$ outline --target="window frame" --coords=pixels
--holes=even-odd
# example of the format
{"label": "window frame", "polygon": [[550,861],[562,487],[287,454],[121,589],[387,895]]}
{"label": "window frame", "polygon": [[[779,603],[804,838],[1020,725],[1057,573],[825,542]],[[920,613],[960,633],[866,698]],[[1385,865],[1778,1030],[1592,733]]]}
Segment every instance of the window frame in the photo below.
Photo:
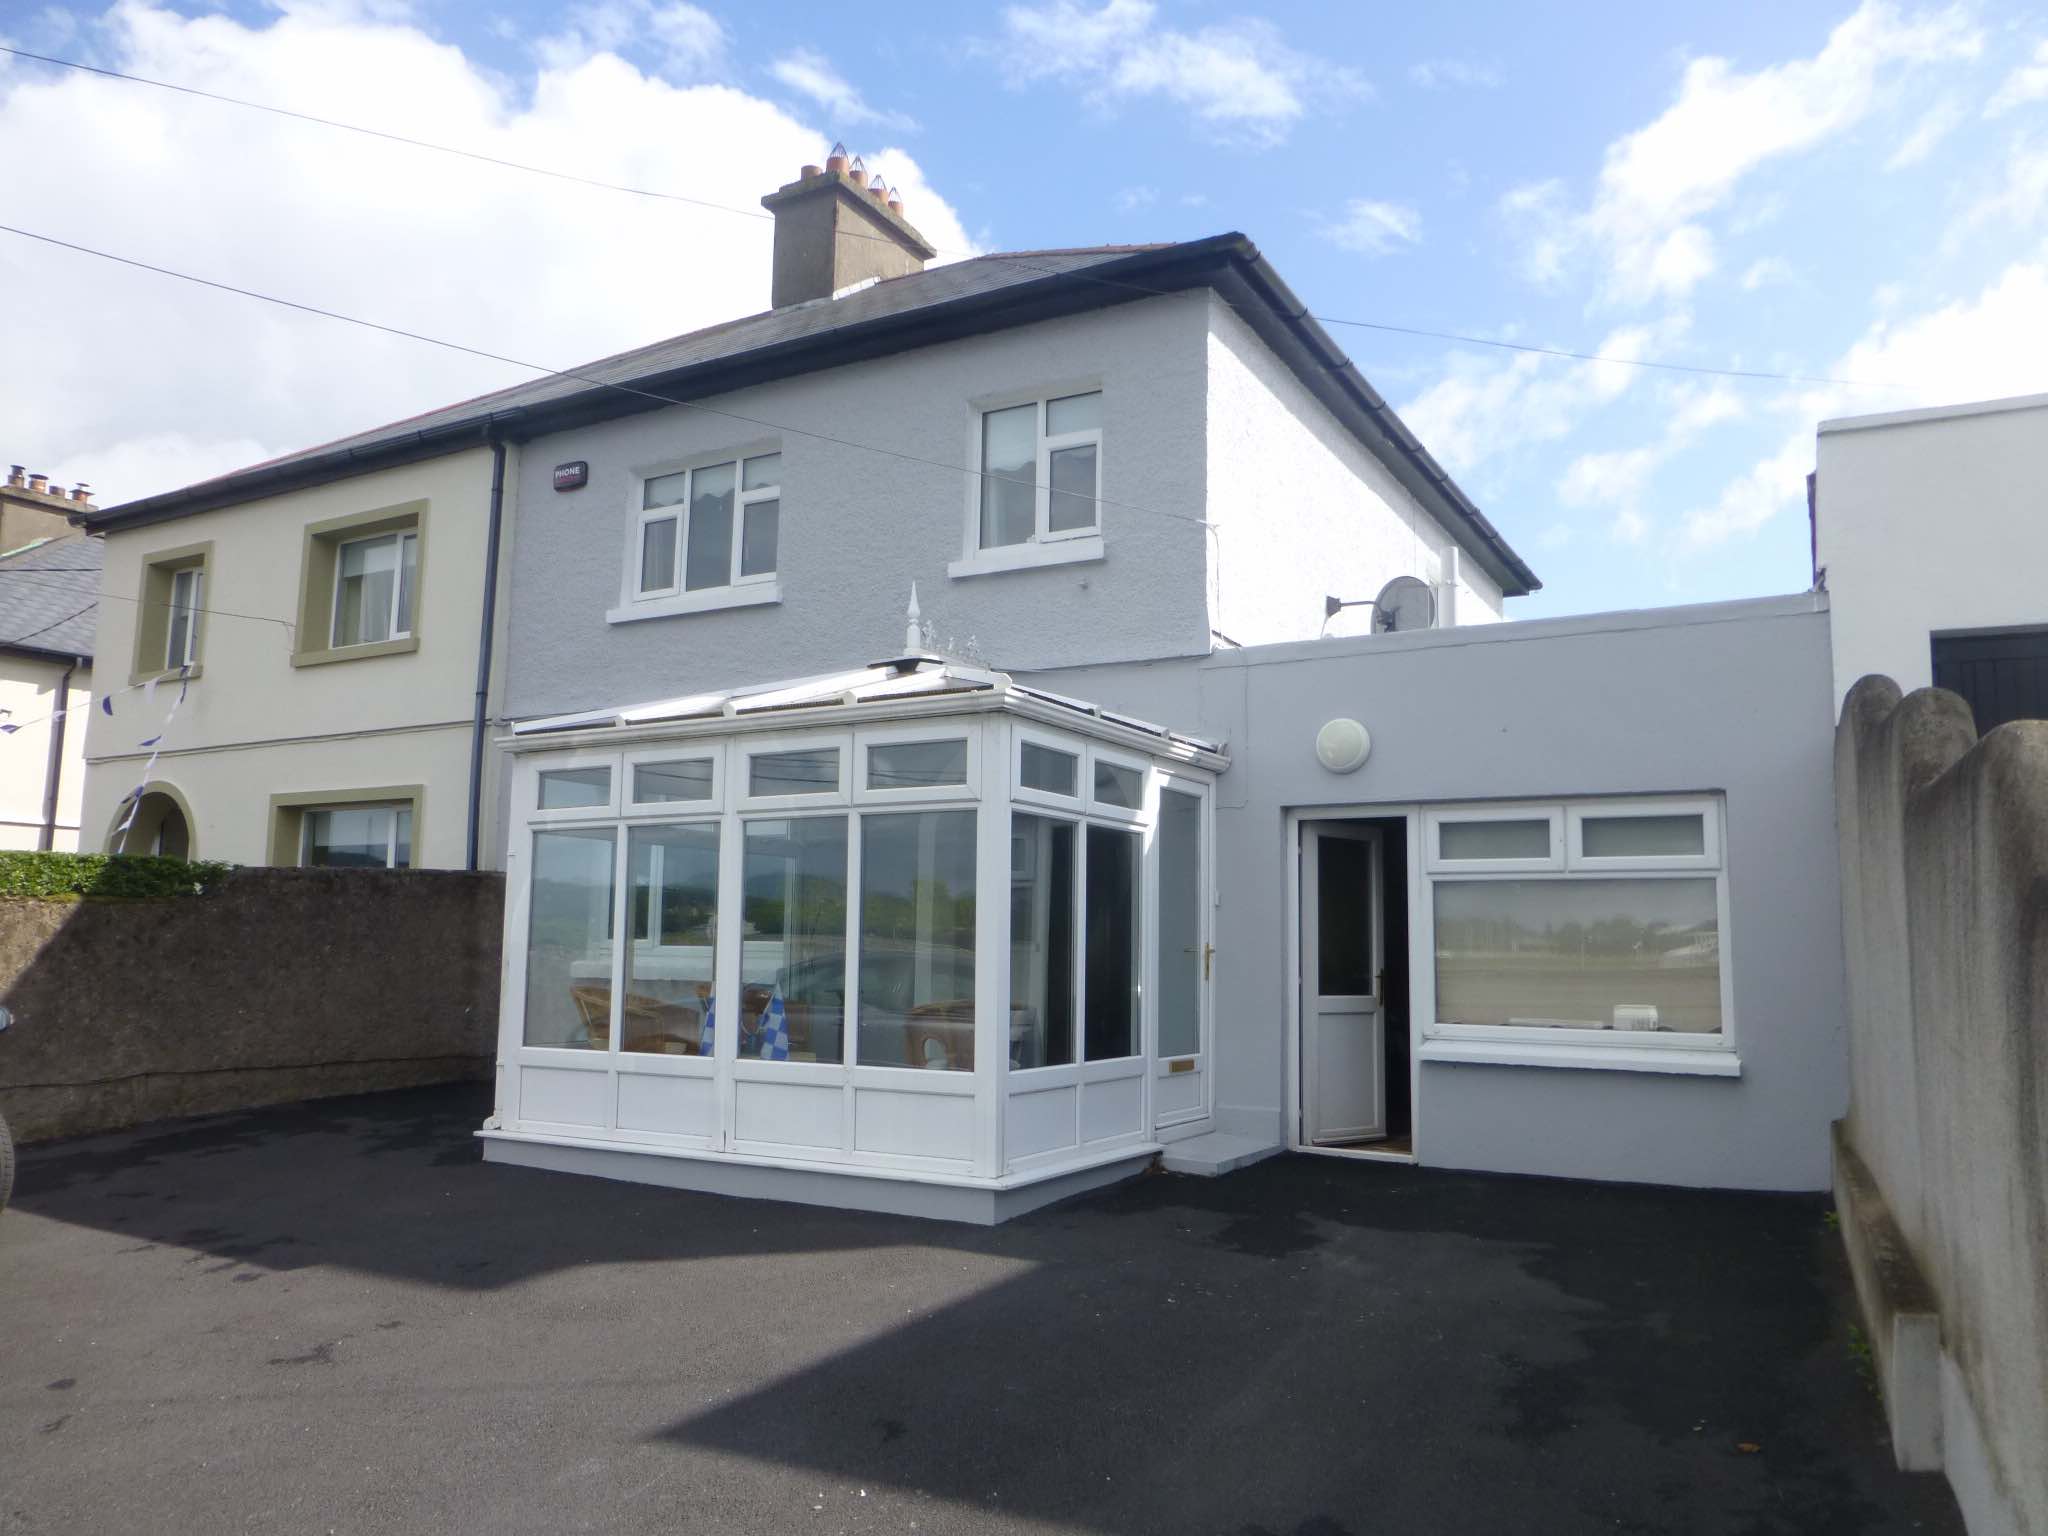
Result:
{"label": "window frame", "polygon": [[[785,483],[781,474],[773,485],[746,490],[745,473],[747,462],[784,453],[779,442],[759,442],[640,469],[631,478],[633,500],[619,606],[607,616],[612,622],[779,601],[783,554],[779,516],[775,570],[742,575],[746,508],[784,499]],[[714,586],[687,588],[689,528],[697,473],[730,465],[734,477],[732,534],[725,581]],[[668,582],[656,588],[641,588],[646,528],[650,523],[672,520],[675,524],[674,553]],[[686,476],[682,500],[652,509],[645,505],[646,488],[652,480],[678,474]]]}
{"label": "window frame", "polygon": [[[967,479],[967,510],[961,559],[949,565],[949,574],[955,577],[1102,558],[1106,428],[1100,426],[1054,435],[1049,433],[1049,408],[1053,402],[1091,393],[1108,396],[1100,378],[1087,378],[1043,387],[977,397],[969,402],[969,463],[973,472]],[[1035,424],[1033,533],[1026,539],[1014,544],[983,546],[980,534],[985,475],[985,420],[988,415],[1026,405],[1035,406]],[[1092,522],[1084,528],[1054,531],[1050,525],[1051,494],[1050,469],[1053,452],[1091,445],[1096,454]]]}
{"label": "window frame", "polygon": [[[413,808],[409,802],[393,801],[351,802],[311,805],[302,808],[299,818],[300,832],[300,867],[332,867],[314,865],[311,860],[312,818],[315,814],[345,811],[381,811],[390,813],[391,823],[386,840],[386,871],[412,867],[411,857],[402,866],[397,859],[399,828],[398,819],[401,814],[410,815]],[[406,839],[409,852],[413,850],[410,832]]]}
{"label": "window frame", "polygon": [[[1083,762],[1082,801],[1088,817],[1127,826],[1151,826],[1150,806],[1156,794],[1152,762],[1144,757],[1103,747],[1091,742]],[[1124,807],[1098,799],[1094,793],[1097,763],[1134,770],[1138,775],[1138,806]]]}
{"label": "window frame", "polygon": [[[746,812],[800,813],[811,808],[850,808],[854,800],[851,791],[855,743],[853,730],[789,732],[749,734],[737,737],[730,743],[734,756],[730,770],[732,804]],[[755,756],[824,749],[837,748],[837,783],[835,789],[795,794],[754,794],[751,789],[751,761]]]}
{"label": "window frame", "polygon": [[[950,721],[864,728],[855,733],[856,766],[851,790],[854,803],[878,807],[897,806],[910,801],[931,802],[935,804],[978,801],[981,769],[981,732],[977,722]],[[962,783],[945,785],[870,787],[868,781],[872,748],[879,746],[930,743],[948,743],[965,740],[965,769]]]}
{"label": "window frame", "polygon": [[[205,568],[203,564],[190,564],[171,570],[166,619],[166,647],[163,670],[167,672],[182,671],[192,666],[197,658],[197,634],[199,613],[204,606],[204,584]],[[172,655],[175,631],[181,612],[185,621],[182,654]],[[180,586],[189,579],[191,586],[190,600],[181,608],[178,595]]]}
{"label": "window frame", "polygon": [[[1719,1076],[1739,1076],[1729,881],[1722,796],[1714,795],[1585,798],[1567,801],[1430,808],[1423,813],[1425,843],[1411,908],[1418,979],[1426,977],[1428,1007],[1416,1010],[1422,1020],[1418,1053],[1420,1061],[1469,1061],[1527,1065],[1604,1067]],[[1572,882],[1619,879],[1714,881],[1721,1030],[1713,1034],[1575,1028],[1555,1025],[1466,1024],[1438,1018],[1436,890],[1437,883]],[[1576,828],[1586,816],[1695,814],[1705,816],[1706,854],[1611,858],[1575,856],[1580,838],[1563,839],[1566,823]],[[1434,827],[1444,821],[1533,819],[1535,814],[1553,815],[1554,860],[1442,860],[1437,854]]]}
{"label": "window frame", "polygon": [[[551,825],[562,822],[597,820],[623,821],[620,811],[623,777],[621,752],[615,750],[567,753],[536,765],[533,772],[527,775],[519,813],[534,825]],[[544,808],[539,805],[543,775],[567,770],[603,767],[609,770],[609,798],[603,803],[566,807]]]}
{"label": "window frame", "polygon": [[[656,747],[626,749],[618,789],[621,818],[632,821],[689,819],[722,811],[725,805],[726,755],[720,744],[683,741]],[[637,802],[633,795],[634,778],[639,768],[686,761],[707,761],[711,767],[711,791],[708,799]]]}
{"label": "window frame", "polygon": [[[1019,724],[1011,729],[1010,793],[1012,801],[1072,815],[1085,814],[1092,792],[1092,776],[1088,761],[1088,744],[1084,738],[1069,737]],[[1071,796],[1025,784],[1022,778],[1022,753],[1026,743],[1073,757],[1075,762],[1076,793]]]}
{"label": "window frame", "polygon": [[[334,541],[332,586],[328,609],[328,651],[349,652],[364,646],[383,645],[412,639],[419,605],[419,529],[415,528],[393,528]],[[394,541],[397,555],[389,617],[389,633],[378,639],[342,643],[335,634],[340,620],[344,554],[349,547],[378,543],[386,540]],[[405,554],[408,541],[413,545],[415,578],[410,613],[403,613]]]}
{"label": "window frame", "polygon": [[311,791],[283,792],[268,797],[268,863],[274,867],[311,867],[304,864],[307,812],[380,807],[409,810],[412,818],[410,863],[388,868],[423,868],[423,837],[426,825],[424,813],[425,787],[419,784],[406,785],[340,786]]}
{"label": "window frame", "polygon": [[[306,523],[303,529],[296,628],[293,634],[292,666],[298,668],[412,653],[420,648],[429,575],[429,500],[420,499]],[[340,585],[340,553],[344,545],[392,535],[411,536],[415,542],[415,580],[406,630],[379,641],[364,641],[341,646],[333,644]],[[394,581],[394,608],[402,581]],[[403,572],[403,547],[401,542],[399,573]]]}
{"label": "window frame", "polygon": [[[211,540],[150,552],[140,558],[130,686],[168,678],[196,678],[201,674],[205,649],[213,544]],[[172,598],[178,578],[188,571],[197,572],[198,592],[186,638],[186,661],[169,664]]]}

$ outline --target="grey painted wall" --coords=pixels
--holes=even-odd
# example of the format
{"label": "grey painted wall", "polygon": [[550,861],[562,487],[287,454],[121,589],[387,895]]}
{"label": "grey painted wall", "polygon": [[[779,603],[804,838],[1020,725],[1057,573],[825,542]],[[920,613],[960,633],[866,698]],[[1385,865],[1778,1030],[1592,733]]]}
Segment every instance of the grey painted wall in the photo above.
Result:
{"label": "grey painted wall", "polygon": [[[535,440],[521,455],[506,712],[519,718],[854,667],[900,650],[911,581],[936,632],[977,646],[994,665],[1037,668],[1145,656],[1201,654],[1209,645],[1207,533],[1199,523],[1204,508],[1207,305],[1163,297],[762,386],[704,402],[714,410],[669,409]],[[975,401],[1001,392],[1102,387],[1103,561],[952,579],[946,566],[960,557],[975,482],[966,474],[749,424],[735,416],[785,424],[954,466],[970,462]],[[699,454],[777,445],[784,456],[780,543],[783,601],[774,605],[609,625],[605,613],[619,603],[636,474]],[[590,485],[567,495],[551,490],[551,466],[575,458],[590,462]]]}
{"label": "grey painted wall", "polygon": [[[1285,811],[1296,807],[1655,792],[1725,792],[1735,1025],[1744,1072],[1736,1080],[1575,1069],[1424,1063],[1416,1109],[1416,1155],[1426,1164],[1687,1185],[1816,1190],[1829,1184],[1829,1125],[1847,1102],[1838,871],[1834,830],[1829,653],[1825,597],[1801,597],[1219,653],[1203,661],[1069,670],[1044,680],[1065,692],[1228,742],[1234,763],[1219,783],[1217,826],[1222,883],[1216,1004],[1219,1125],[1278,1138],[1284,1087],[1287,974]],[[1324,771],[1312,753],[1316,729],[1340,714],[1360,718],[1375,736],[1370,761],[1348,777]]]}

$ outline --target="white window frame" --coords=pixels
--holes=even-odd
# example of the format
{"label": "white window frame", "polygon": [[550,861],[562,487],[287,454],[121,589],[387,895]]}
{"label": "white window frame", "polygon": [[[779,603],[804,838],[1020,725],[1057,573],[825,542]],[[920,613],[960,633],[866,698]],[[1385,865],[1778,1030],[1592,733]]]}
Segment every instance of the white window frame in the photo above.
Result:
{"label": "white window frame", "polygon": [[[799,813],[808,808],[847,807],[852,804],[851,788],[854,759],[854,734],[850,731],[773,733],[740,736],[730,744],[733,755],[729,769],[732,803],[748,812],[761,811]],[[751,759],[757,756],[828,748],[837,748],[837,784],[833,790],[812,793],[756,795],[751,791]]]}
{"label": "white window frame", "polygon": [[[536,825],[595,820],[618,820],[623,778],[621,752],[580,752],[551,757],[531,768],[521,793],[520,810],[526,820]],[[543,809],[539,803],[541,782],[544,775],[566,770],[585,769],[603,767],[609,769],[609,795],[607,800],[597,804]]]}
{"label": "white window frame", "polygon": [[[1561,871],[1566,868],[1565,807],[1556,803],[1501,803],[1432,809],[1424,813],[1424,862],[1428,871],[1447,874],[1538,873]],[[1532,821],[1545,820],[1549,829],[1549,852],[1541,858],[1446,858],[1440,853],[1440,828],[1447,824]]]}
{"label": "white window frame", "polygon": [[[906,802],[970,802],[979,798],[982,732],[979,721],[962,722],[956,718],[939,723],[865,728],[856,733],[855,748],[858,760],[852,790],[854,802],[882,807],[900,805]],[[954,742],[965,741],[966,760],[963,784],[869,788],[869,760],[873,748],[878,745]]]}
{"label": "white window frame", "polygon": [[[1475,805],[1429,809],[1423,813],[1424,855],[1410,909],[1417,973],[1414,995],[1423,1024],[1418,1053],[1420,1061],[1596,1068],[1714,1076],[1740,1076],[1737,1048],[1729,882],[1720,796],[1699,795],[1680,797],[1618,797],[1538,804]],[[1617,878],[1715,881],[1721,1031],[1713,1035],[1575,1028],[1545,1025],[1479,1025],[1444,1022],[1437,1017],[1435,885],[1439,882],[1491,883],[1524,879],[1561,882]],[[1577,828],[1585,816],[1697,814],[1705,817],[1706,854],[1587,859],[1579,855]],[[1532,819],[1539,814],[1553,817],[1553,860],[1443,860],[1438,853],[1435,827],[1445,821]]]}
{"label": "white window frame", "polygon": [[300,817],[299,867],[327,867],[311,865],[313,817],[323,812],[384,810],[391,813],[391,825],[386,841],[386,869],[411,868],[411,862],[401,867],[396,860],[398,841],[398,817],[400,813],[410,813],[415,809],[411,801],[339,801],[296,807]]}
{"label": "white window frame", "polygon": [[[645,820],[671,821],[684,820],[721,811],[725,803],[726,755],[723,743],[698,744],[686,741],[626,751],[618,791],[622,817],[637,822]],[[709,762],[711,769],[711,792],[708,799],[639,802],[634,797],[634,776],[641,766],[655,766],[686,761]]]}
{"label": "white window frame", "polygon": [[[664,948],[660,932],[659,904],[650,899],[648,935],[644,940],[631,932],[633,924],[632,833],[693,826],[714,828],[721,831],[719,888],[714,892],[714,901],[722,894],[723,880],[722,811],[706,808],[706,802],[666,802],[671,810],[686,804],[696,808],[687,814],[631,819],[624,822],[626,851],[625,872],[621,904],[624,909],[628,943],[647,949]],[[661,889],[665,882],[665,848],[657,842],[650,849],[650,884],[652,889]],[[714,928],[713,950],[716,946],[716,932]]]}
{"label": "white window frame", "polygon": [[[417,613],[402,613],[404,588],[405,548],[407,541],[417,552],[419,536],[417,528],[397,529],[338,541],[334,547],[334,577],[329,609],[328,644],[331,650],[348,650],[365,645],[382,644],[412,638]],[[378,639],[343,643],[338,636],[341,614],[341,598],[345,551],[354,546],[380,543],[394,541],[397,555],[390,610],[390,633]],[[415,611],[418,605],[419,592],[412,593]]]}
{"label": "white window frame", "polygon": [[[1088,743],[1082,738],[1065,736],[1016,724],[1012,729],[1010,791],[1014,802],[1075,815],[1083,813],[1090,802],[1092,779],[1088,762]],[[1027,785],[1022,780],[1022,754],[1025,743],[1073,757],[1075,764],[1076,794],[1069,796]]]}
{"label": "white window frame", "polygon": [[[1042,389],[985,397],[971,402],[969,460],[974,472],[968,479],[968,504],[962,558],[949,565],[949,574],[957,577],[1103,558],[1103,486],[1106,480],[1104,430],[1098,427],[1054,435],[1048,433],[1050,404],[1073,396],[1106,393],[1100,380],[1089,379]],[[980,538],[985,461],[985,418],[990,414],[1026,405],[1035,406],[1034,512],[1032,536],[1020,543],[983,548]],[[1051,455],[1058,450],[1092,445],[1097,453],[1093,523],[1085,528],[1055,531],[1050,528],[1051,489],[1050,474]]]}
{"label": "white window frame", "polygon": [[[169,616],[166,623],[166,641],[165,670],[175,672],[194,665],[197,658],[197,640],[199,613],[204,599],[204,563],[195,563],[179,567],[170,573]],[[177,654],[171,643],[181,611],[185,618],[183,654]],[[181,607],[178,595],[180,586],[190,578],[190,593],[188,601]]]}
{"label": "white window frame", "polygon": [[[1090,818],[1134,826],[1151,824],[1150,809],[1156,797],[1152,765],[1148,759],[1091,744],[1083,763],[1082,799]],[[1139,805],[1134,808],[1121,807],[1095,798],[1095,770],[1098,762],[1134,770],[1139,774]]]}
{"label": "white window frame", "polygon": [[[782,454],[778,443],[761,443],[646,469],[632,477],[633,500],[619,606],[609,612],[608,621],[615,622],[779,602],[782,555],[781,523],[778,518],[776,570],[744,576],[741,572],[747,507],[783,498],[783,481],[749,491],[744,488],[746,464],[752,460]],[[734,471],[734,518],[726,582],[693,590],[686,587],[689,523],[697,473],[729,465]],[[641,590],[645,530],[649,523],[667,520],[675,521],[674,560],[669,582],[657,588]],[[682,500],[655,509],[644,506],[648,482],[676,474],[687,476]]]}
{"label": "white window frame", "polygon": [[[1072,954],[1070,958],[1071,1060],[1026,1068],[1004,1067],[1008,1080],[1027,1092],[1040,1085],[1078,1084],[1085,1059],[1086,1007],[1086,840],[1088,820],[1080,802],[1042,794],[1037,801],[1017,802],[1014,798],[1005,819],[1006,845],[1009,850],[1006,892],[1015,889],[1015,817],[1021,814],[1067,825],[1074,831],[1073,865],[1067,895],[1072,911]],[[1014,980],[1006,963],[1002,980],[1007,993]],[[1006,900],[1003,914],[1005,936],[1009,930],[1009,908]],[[1006,1010],[1012,998],[1007,994],[1001,999]],[[1054,744],[1051,737],[1040,744]],[[1117,1062],[1128,1058],[1107,1058]]]}

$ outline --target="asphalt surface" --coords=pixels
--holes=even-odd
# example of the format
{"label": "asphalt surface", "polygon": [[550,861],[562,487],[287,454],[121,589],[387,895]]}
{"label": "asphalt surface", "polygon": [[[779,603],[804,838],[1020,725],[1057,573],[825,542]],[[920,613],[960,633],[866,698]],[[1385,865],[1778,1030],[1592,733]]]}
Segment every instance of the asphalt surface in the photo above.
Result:
{"label": "asphalt surface", "polygon": [[16,1206],[0,1217],[0,1532],[1148,1532],[1262,1536],[1547,1532],[1714,1533],[1960,1532],[1944,1484],[1893,1470],[1880,1412],[1853,1355],[1824,1202],[1460,1175],[1305,1158],[1278,1159],[1217,1181],[1154,1175],[990,1231],[687,1194],[482,1164],[469,1134],[488,1107],[475,1089],[377,1094],[26,1148]]}

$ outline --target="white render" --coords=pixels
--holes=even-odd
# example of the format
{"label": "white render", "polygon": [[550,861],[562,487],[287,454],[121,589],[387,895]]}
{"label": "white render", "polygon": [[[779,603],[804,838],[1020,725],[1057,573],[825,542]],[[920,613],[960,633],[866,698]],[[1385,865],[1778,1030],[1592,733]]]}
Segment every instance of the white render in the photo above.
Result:
{"label": "white render", "polygon": [[[339,803],[356,790],[417,785],[422,791],[412,857],[415,867],[459,868],[465,862],[469,768],[492,462],[490,450],[478,448],[107,534],[97,654],[99,692],[112,695],[111,714],[94,702],[85,736],[86,764],[81,847],[102,851],[122,818],[124,801],[141,779],[181,800],[191,821],[191,857],[251,864],[270,862],[271,795],[332,791]],[[292,664],[307,525],[414,502],[426,503],[424,554],[415,621],[418,649],[312,666]],[[173,717],[179,682],[167,677],[148,693],[130,677],[143,567],[156,552],[210,542],[196,671]],[[483,840],[487,864],[496,825],[487,752]],[[146,740],[161,731],[164,737],[152,769]]]}
{"label": "white render", "polygon": [[1819,426],[1815,496],[1816,564],[1824,572],[1832,606],[1833,692],[1837,715],[1849,687],[1866,674],[1890,675],[1907,693],[1932,683],[1931,638],[1937,632],[2048,624],[2048,394],[1951,407],[1827,421]]}
{"label": "white render", "polygon": [[[1324,632],[1324,596],[1368,603],[1391,578],[1404,575],[1456,589],[1438,592],[1439,627],[1494,622],[1504,617],[1501,589],[1456,544],[1377,457],[1334,417],[1226,304],[1212,296],[1208,306],[1207,505],[1212,527],[1212,627],[1239,645],[1254,645],[1314,639]],[[1370,608],[1348,608],[1329,620],[1329,635],[1366,632]]]}
{"label": "white render", "polygon": [[79,848],[79,819],[84,776],[85,714],[91,698],[93,672],[89,664],[73,671],[67,697],[60,699],[57,691],[66,669],[62,660],[0,651],[0,719],[18,728],[0,738],[0,849],[36,850],[42,831],[53,714],[67,709],[53,849],[73,852]]}

